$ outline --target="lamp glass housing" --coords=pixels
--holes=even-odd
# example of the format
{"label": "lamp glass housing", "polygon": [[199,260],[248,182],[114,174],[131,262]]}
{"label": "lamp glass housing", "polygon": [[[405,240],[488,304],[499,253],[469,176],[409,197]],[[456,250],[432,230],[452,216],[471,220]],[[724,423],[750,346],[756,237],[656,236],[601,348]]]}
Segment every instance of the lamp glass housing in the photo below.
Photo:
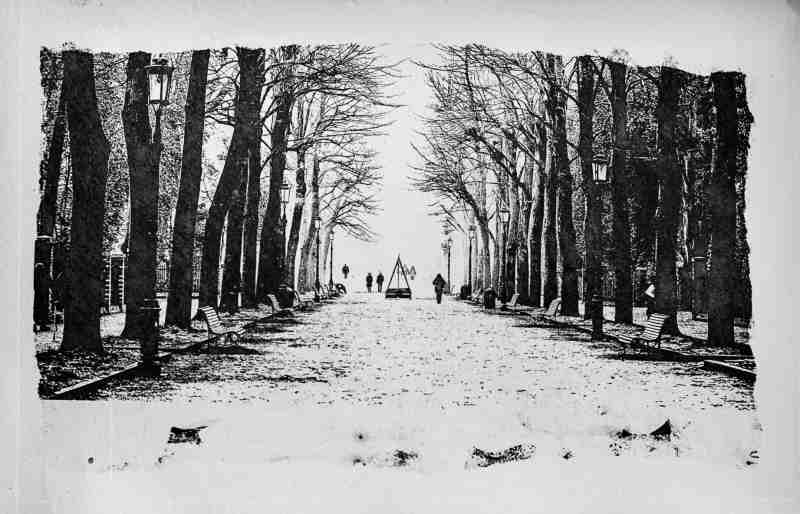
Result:
{"label": "lamp glass housing", "polygon": [[593,160],[592,164],[593,174],[593,178],[596,183],[604,183],[608,181],[608,162],[604,156],[598,156]]}
{"label": "lamp glass housing", "polygon": [[168,65],[166,59],[153,59],[153,64],[144,67],[148,75],[149,85],[149,103],[158,107],[164,106],[169,104],[169,96],[171,88],[172,75],[175,68]]}

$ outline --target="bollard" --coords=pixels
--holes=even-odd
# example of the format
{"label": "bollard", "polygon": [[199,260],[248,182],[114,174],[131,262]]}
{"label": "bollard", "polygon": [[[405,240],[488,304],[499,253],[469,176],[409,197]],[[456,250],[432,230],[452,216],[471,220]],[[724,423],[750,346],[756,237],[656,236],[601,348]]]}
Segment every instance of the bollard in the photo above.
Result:
{"label": "bollard", "polygon": [[590,305],[592,322],[592,339],[603,339],[603,302],[600,296],[594,295],[591,299]]}
{"label": "bollard", "polygon": [[143,320],[144,330],[140,345],[143,372],[147,375],[152,376],[158,376],[160,373],[160,367],[157,360],[158,355],[159,333],[158,321],[159,322],[160,307],[156,299],[145,299],[140,309]]}

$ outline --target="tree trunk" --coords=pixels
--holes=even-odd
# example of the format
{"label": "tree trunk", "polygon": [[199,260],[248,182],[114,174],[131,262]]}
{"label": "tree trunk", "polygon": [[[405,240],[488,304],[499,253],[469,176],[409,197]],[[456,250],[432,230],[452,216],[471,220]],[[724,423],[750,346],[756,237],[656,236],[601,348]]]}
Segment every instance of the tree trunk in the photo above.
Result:
{"label": "tree trunk", "polygon": [[655,311],[669,316],[664,328],[666,334],[678,334],[676,313],[676,284],[677,280],[675,260],[678,231],[680,220],[681,188],[682,175],[676,149],[678,104],[683,78],[681,71],[664,66],[661,71],[657,112],[659,148],[659,164],[658,168],[661,190],[660,215],[658,219],[656,270],[656,288]]}
{"label": "tree trunk", "polygon": [[[264,50],[254,49],[238,48],[237,52],[240,72],[240,84],[237,108],[237,122],[242,124],[244,137],[241,158],[238,162],[239,168],[238,184],[231,192],[226,230],[225,261],[221,291],[221,303],[224,310],[231,313],[238,311],[238,299],[242,282],[242,244],[245,203],[251,210],[248,214],[250,237],[257,226],[253,226],[253,216],[257,222],[260,185],[260,125],[261,86],[263,82]],[[255,188],[250,188],[250,196],[248,200],[248,184],[254,184]],[[251,153],[254,149],[258,152],[255,156]],[[253,305],[252,296],[249,304]],[[250,270],[251,275],[256,270]],[[251,211],[255,209],[254,216]]]}
{"label": "tree trunk", "polygon": [[[544,229],[544,257],[545,273],[543,289],[544,304],[547,305],[558,296],[557,257],[557,229],[556,225],[557,215],[557,204],[559,161],[557,154],[555,138],[555,133],[557,122],[557,109],[559,92],[556,84],[552,83],[549,88],[546,101],[548,121],[547,137],[548,141],[548,170],[546,183]],[[547,62],[550,77],[555,75],[555,63],[556,57],[548,53]]]}
{"label": "tree trunk", "polygon": [[535,194],[531,210],[531,215],[528,234],[529,258],[529,276],[530,306],[541,307],[542,297],[542,243],[545,201],[546,197],[546,179],[548,151],[547,132],[544,122],[540,120],[536,123],[537,137],[537,153],[539,162],[537,164]]}
{"label": "tree trunk", "polygon": [[262,125],[259,119],[260,115],[260,101],[264,84],[265,55],[263,49],[258,49],[252,57],[255,61],[253,65],[253,86],[252,101],[248,106],[253,110],[248,114],[253,124],[253,133],[249,146],[249,169],[247,189],[247,200],[244,224],[244,260],[242,282],[243,286],[242,295],[242,306],[247,307],[253,307],[257,305],[258,236],[262,165],[261,158],[261,151]]}
{"label": "tree trunk", "polygon": [[316,278],[315,274],[316,244],[316,237],[313,219],[318,215],[319,209],[319,179],[320,167],[318,155],[314,155],[313,159],[311,179],[312,196],[309,211],[309,222],[307,225],[307,232],[301,255],[301,260],[298,272],[299,281],[297,287],[303,291],[306,291],[314,287]]}
{"label": "tree trunk", "polygon": [[282,184],[286,161],[286,147],[292,100],[290,93],[284,91],[279,98],[271,136],[270,181],[267,206],[263,219],[261,237],[259,266],[258,296],[259,300],[265,300],[267,294],[275,293],[281,284],[284,275],[285,257],[285,243],[282,224],[280,189]]}
{"label": "tree trunk", "polygon": [[293,289],[298,287],[295,275],[295,271],[299,246],[302,217],[305,205],[306,184],[305,177],[305,151],[299,151],[297,157],[297,168],[295,178],[295,198],[292,215],[286,255],[286,281]]}
{"label": "tree trunk", "polygon": [[102,301],[102,252],[103,224],[97,221],[104,219],[104,203],[109,151],[109,144],[103,131],[97,105],[92,54],[78,51],[65,51],[63,55],[64,65],[64,97],[69,130],[70,153],[72,162],[73,188],[72,219],[70,229],[70,255],[66,278],[65,305],[65,322],[61,350],[103,351],[100,330],[100,305]]}
{"label": "tree trunk", "polygon": [[633,323],[633,304],[631,258],[631,233],[629,217],[629,180],[626,173],[627,121],[627,100],[626,67],[623,63],[610,62],[612,98],[611,103],[613,122],[614,147],[612,160],[611,175],[612,204],[613,260],[615,280],[615,321],[625,323]]}
{"label": "tree trunk", "polygon": [[135,339],[143,337],[146,332],[148,318],[139,310],[144,301],[155,297],[157,246],[159,170],[161,148],[160,121],[157,115],[155,129],[151,137],[148,107],[149,98],[147,73],[144,67],[150,64],[150,53],[134,52],[129,55],[127,70],[127,85],[124,108],[122,113],[130,178],[130,231],[128,239],[128,259],[125,278],[126,298],[125,327],[120,337]]}
{"label": "tree trunk", "polygon": [[193,51],[192,57],[186,105],[186,118],[180,183],[173,230],[169,280],[169,291],[165,325],[177,326],[185,329],[190,327],[192,295],[192,276],[195,232],[202,171],[202,151],[205,114],[205,98],[210,50]]}
{"label": "tree trunk", "polygon": [[559,90],[558,97],[559,101],[556,109],[555,138],[556,159],[558,163],[558,237],[561,254],[562,271],[561,288],[561,311],[563,315],[579,316],[578,271],[578,255],[575,230],[572,215],[572,177],[567,150],[566,113],[565,96]]}
{"label": "tree trunk", "polygon": [[220,309],[232,314],[238,312],[241,277],[241,265],[244,210],[247,197],[248,175],[248,166],[250,158],[239,160],[238,186],[233,188],[229,201],[229,207],[225,232],[225,253],[221,288]]}
{"label": "tree trunk", "polygon": [[65,93],[62,81],[62,86],[55,115],[54,124],[48,149],[47,157],[41,164],[44,179],[43,192],[38,212],[38,235],[54,236],[55,231],[55,222],[57,210],[58,189],[66,129],[65,110]]}
{"label": "tree trunk", "polygon": [[732,72],[716,72],[711,74],[716,115],[716,129],[715,154],[709,187],[709,203],[711,223],[711,265],[708,280],[709,315],[708,330],[708,343],[714,345],[729,346],[734,344],[734,297],[736,275],[735,268],[736,220],[736,186],[737,165],[736,161],[738,138],[735,82],[737,73]]}
{"label": "tree trunk", "polygon": [[584,310],[584,318],[591,319],[591,300],[596,295],[601,295],[602,232],[601,217],[602,201],[600,195],[600,186],[593,178],[593,135],[594,97],[595,84],[594,67],[589,56],[578,57],[578,97],[579,129],[578,153],[580,160],[581,174],[585,199],[585,216],[584,223],[585,269],[583,294]]}

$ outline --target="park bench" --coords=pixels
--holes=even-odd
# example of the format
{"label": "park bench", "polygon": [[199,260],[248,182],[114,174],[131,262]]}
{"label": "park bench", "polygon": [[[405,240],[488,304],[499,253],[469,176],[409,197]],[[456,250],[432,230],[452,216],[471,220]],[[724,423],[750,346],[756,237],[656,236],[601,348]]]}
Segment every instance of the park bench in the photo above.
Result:
{"label": "park bench", "polygon": [[657,344],[660,349],[660,337],[665,323],[668,317],[666,314],[654,313],[646,321],[644,331],[638,335],[623,335],[619,337],[620,342],[626,347],[638,342],[645,344]]}
{"label": "park bench", "polygon": [[483,291],[484,290],[480,289],[474,293],[470,299],[471,302],[476,303],[481,303],[482,301]]}
{"label": "park bench", "polygon": [[560,309],[561,305],[561,298],[557,297],[552,300],[548,306],[544,313],[532,313],[531,315],[545,321],[547,320],[547,318],[555,317]]}
{"label": "park bench", "polygon": [[292,313],[291,309],[283,308],[281,307],[279,302],[274,294],[268,294],[267,297],[269,303],[272,308],[273,313],[280,314],[290,314]]}
{"label": "park bench", "polygon": [[198,311],[202,314],[207,326],[208,333],[218,336],[226,337],[230,336],[232,341],[245,333],[245,329],[243,327],[233,328],[227,328],[223,326],[216,310],[210,306],[199,307]]}
{"label": "park bench", "polygon": [[519,294],[518,293],[514,293],[509,301],[501,306],[500,309],[503,310],[507,310],[512,311],[516,310],[517,304],[519,298]]}
{"label": "park bench", "polygon": [[298,307],[303,310],[311,308],[313,305],[313,295],[301,295],[294,289],[294,297],[297,303]]}

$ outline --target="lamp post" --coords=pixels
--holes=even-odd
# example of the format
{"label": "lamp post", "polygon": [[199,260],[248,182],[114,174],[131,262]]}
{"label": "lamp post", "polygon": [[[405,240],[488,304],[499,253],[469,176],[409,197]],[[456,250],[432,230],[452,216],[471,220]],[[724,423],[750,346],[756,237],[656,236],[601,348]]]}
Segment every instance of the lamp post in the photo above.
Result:
{"label": "lamp post", "polygon": [[469,248],[468,253],[468,293],[471,297],[472,293],[472,246],[475,239],[476,235],[475,233],[476,229],[474,225],[470,225],[468,231]]}
{"label": "lamp post", "polygon": [[286,241],[286,231],[287,223],[286,208],[288,204],[291,191],[291,185],[284,177],[284,179],[280,187],[280,199],[282,207],[282,213],[280,226],[281,230],[280,238],[281,242],[281,265],[282,269],[281,276],[282,280],[288,281],[288,271],[286,268],[286,257],[285,253]]}
{"label": "lamp post", "polygon": [[330,239],[330,249],[329,282],[329,287],[332,291],[334,286],[333,277],[333,261],[334,239],[334,232],[331,228]]}
{"label": "lamp post", "polygon": [[502,271],[501,275],[502,279],[501,296],[501,301],[505,303],[507,299],[507,241],[508,225],[510,216],[510,212],[506,206],[502,204],[499,214],[503,228],[502,255]]}
{"label": "lamp post", "polygon": [[597,239],[589,250],[592,252],[590,263],[592,268],[591,272],[594,288],[589,307],[592,321],[592,339],[603,339],[603,301],[599,290],[601,282],[600,271],[600,266],[601,253],[600,249],[601,241],[602,197],[599,190],[600,186],[608,181],[608,161],[604,154],[597,154],[592,161],[593,185],[591,194],[594,195],[594,202],[597,212],[591,214],[594,218],[595,239]]}
{"label": "lamp post", "polygon": [[[160,367],[157,361],[158,351],[160,305],[156,298],[144,298],[139,308],[142,318],[143,328],[140,341],[140,348],[142,363],[142,372],[147,375],[159,375]],[[160,145],[161,136],[160,121],[163,107],[169,104],[169,97],[171,86],[173,67],[168,65],[167,61],[164,57],[153,58],[151,64],[144,67],[148,77],[148,87],[149,105],[153,106],[155,111],[155,125],[153,135],[153,143]],[[158,210],[157,200],[158,178],[154,177],[155,185],[154,204],[146,210],[155,216]]]}
{"label": "lamp post", "polygon": [[316,234],[316,256],[315,263],[316,267],[315,280],[315,296],[318,302],[319,298],[319,293],[321,285],[319,278],[319,262],[320,240],[321,217],[315,216],[313,219],[314,226]]}
{"label": "lamp post", "polygon": [[451,292],[451,250],[453,242],[452,238],[448,236],[447,243],[446,241],[447,247],[447,291],[449,295]]}

